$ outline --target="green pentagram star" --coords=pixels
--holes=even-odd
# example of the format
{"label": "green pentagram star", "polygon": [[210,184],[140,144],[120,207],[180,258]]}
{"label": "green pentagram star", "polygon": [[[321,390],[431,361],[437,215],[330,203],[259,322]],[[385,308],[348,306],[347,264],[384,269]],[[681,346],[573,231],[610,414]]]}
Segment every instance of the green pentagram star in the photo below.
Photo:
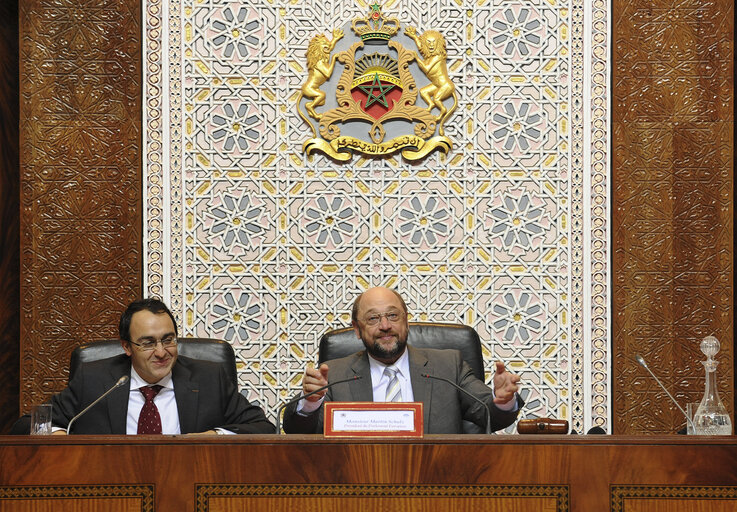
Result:
{"label": "green pentagram star", "polygon": [[372,12],[375,12],[380,13],[381,6],[377,3],[374,3],[369,6]]}
{"label": "green pentagram star", "polygon": [[368,95],[364,108],[367,108],[374,103],[378,103],[387,108],[389,107],[386,96],[386,94],[394,88],[394,84],[382,85],[378,73],[375,74],[373,82],[368,86],[360,84],[359,89]]}

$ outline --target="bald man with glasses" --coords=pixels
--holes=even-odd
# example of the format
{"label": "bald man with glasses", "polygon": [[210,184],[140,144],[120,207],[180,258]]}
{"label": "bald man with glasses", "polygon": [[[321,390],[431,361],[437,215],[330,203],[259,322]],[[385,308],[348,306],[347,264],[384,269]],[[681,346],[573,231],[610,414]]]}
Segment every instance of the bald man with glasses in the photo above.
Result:
{"label": "bald man with glasses", "polygon": [[214,434],[247,433],[273,433],[274,427],[259,407],[250,403],[237,389],[220,364],[178,356],[176,325],[172,314],[163,302],[155,299],[145,299],[131,303],[121,317],[119,325],[119,335],[125,354],[106,359],[82,364],[65,390],[52,398],[52,418],[55,434],[65,434],[70,420],[117,382],[122,376],[129,376],[127,383],[114,391],[73,423],[72,434],[171,434],[204,433]]}
{"label": "bald man with glasses", "polygon": [[490,431],[500,430],[512,424],[524,402],[517,394],[519,377],[507,371],[501,362],[497,362],[493,379],[494,391],[475,376],[458,351],[415,348],[407,345],[409,328],[405,301],[396,291],[380,287],[367,290],[354,301],[352,313],[352,324],[357,337],[362,340],[365,350],[344,358],[326,362],[317,369],[308,367],[303,378],[302,395],[306,395],[330,383],[359,376],[360,380],[344,383],[305,398],[286,408],[284,414],[284,431],[288,433],[321,433],[323,429],[323,401],[355,402],[366,401],[423,402],[426,413],[424,432],[430,434],[448,434],[463,433],[463,420],[470,421],[482,427],[487,426],[484,407],[446,383],[434,383],[422,378],[422,373],[449,379],[488,405],[491,417]]}

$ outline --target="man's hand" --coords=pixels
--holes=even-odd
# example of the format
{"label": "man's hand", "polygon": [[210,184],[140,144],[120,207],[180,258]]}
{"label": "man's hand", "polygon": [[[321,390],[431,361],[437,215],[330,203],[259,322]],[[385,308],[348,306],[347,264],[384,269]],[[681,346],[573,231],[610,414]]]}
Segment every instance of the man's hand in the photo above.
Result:
{"label": "man's hand", "polygon": [[66,430],[62,430],[53,431],[51,435],[67,435],[67,434]]}
{"label": "man's hand", "polygon": [[520,380],[520,377],[507,371],[503,363],[497,360],[496,365],[496,370],[493,378],[495,398],[494,399],[494,403],[499,404],[504,404],[515,398],[515,394],[518,392],[519,388],[518,384]]}
{"label": "man's hand", "polygon": [[[327,375],[328,377],[328,365],[323,363],[318,369],[308,367],[303,378],[303,395],[306,395],[328,384]],[[328,390],[323,390],[323,391],[308,397],[304,400],[315,402],[321,399]]]}

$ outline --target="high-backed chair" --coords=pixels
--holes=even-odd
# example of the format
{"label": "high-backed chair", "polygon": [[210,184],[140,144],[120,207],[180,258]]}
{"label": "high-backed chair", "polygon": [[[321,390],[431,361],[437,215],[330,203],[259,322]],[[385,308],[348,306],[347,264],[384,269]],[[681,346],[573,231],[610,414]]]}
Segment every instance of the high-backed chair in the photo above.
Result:
{"label": "high-backed chair", "polygon": [[[228,376],[237,388],[237,375],[234,350],[227,342],[215,339],[203,338],[177,338],[178,354],[191,358],[222,363]],[[104,340],[80,345],[73,350],[70,358],[69,375],[69,381],[82,363],[108,358],[125,353],[119,340]],[[20,417],[11,428],[9,433],[13,435],[28,435],[30,430],[30,415],[26,415]]]}
{"label": "high-backed chair", "polygon": [[[464,359],[471,367],[475,376],[484,381],[484,366],[480,339],[476,331],[471,327],[459,324],[416,322],[409,322],[408,344],[415,347],[445,349],[455,349],[460,351]],[[347,356],[364,349],[363,343],[356,335],[352,326],[327,332],[320,339],[318,359],[319,363]]]}
{"label": "high-backed chair", "polygon": [[[226,372],[237,387],[237,374],[234,350],[230,344],[221,340],[206,338],[177,338],[177,344],[178,354],[189,358],[217,362],[224,365]],[[104,340],[80,345],[73,350],[70,358],[69,375],[70,381],[81,363],[112,357],[124,353],[123,349],[119,340]]]}
{"label": "high-backed chair", "polygon": [[[415,347],[459,350],[477,378],[484,381],[484,366],[480,339],[477,332],[471,327],[460,324],[409,322],[408,344]],[[352,326],[327,332],[320,339],[318,359],[319,363],[347,356],[364,349],[363,343],[357,336]],[[476,424],[463,420],[464,433],[483,433],[484,429]]]}

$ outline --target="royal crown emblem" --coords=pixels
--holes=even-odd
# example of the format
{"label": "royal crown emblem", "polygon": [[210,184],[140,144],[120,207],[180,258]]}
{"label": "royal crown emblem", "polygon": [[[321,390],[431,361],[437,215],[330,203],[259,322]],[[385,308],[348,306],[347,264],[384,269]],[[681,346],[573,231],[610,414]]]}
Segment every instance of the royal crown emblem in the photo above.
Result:
{"label": "royal crown emblem", "polygon": [[[421,160],[436,149],[446,154],[452,149],[452,142],[445,134],[444,125],[457,106],[458,97],[447,70],[445,38],[433,29],[418,35],[416,27],[408,26],[401,36],[401,24],[397,18],[383,16],[380,4],[374,3],[366,17],[351,21],[352,41],[345,40],[345,32],[339,28],[333,29],[331,39],[323,34],[315,35],[309,43],[306,56],[308,75],[302,86],[297,102],[298,115],[311,127],[313,136],[304,142],[303,149],[308,155],[319,151],[338,161],[349,161],[354,152],[372,156],[382,156],[400,152],[405,159],[411,161]],[[403,39],[418,50],[408,49],[397,39]],[[348,48],[333,53],[339,43]],[[337,67],[339,78],[332,79]],[[421,105],[416,104],[419,91]]]}

